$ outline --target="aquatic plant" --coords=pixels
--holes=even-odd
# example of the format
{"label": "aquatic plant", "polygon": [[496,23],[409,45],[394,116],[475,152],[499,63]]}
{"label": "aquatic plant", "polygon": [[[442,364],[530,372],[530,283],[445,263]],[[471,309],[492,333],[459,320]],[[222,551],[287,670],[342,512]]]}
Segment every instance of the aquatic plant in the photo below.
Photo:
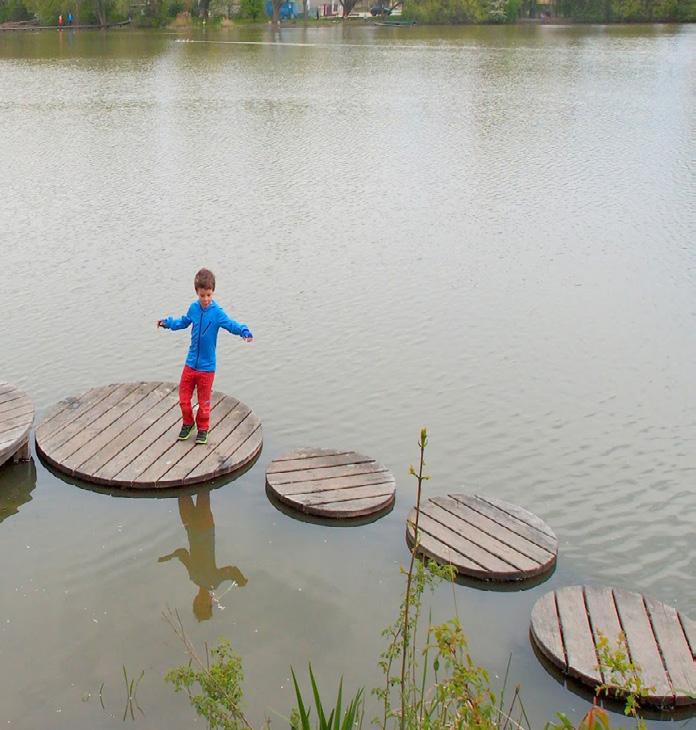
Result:
{"label": "aquatic plant", "polygon": [[[338,695],[333,707],[327,716],[310,663],[309,668],[310,680],[317,718],[316,730],[352,730],[356,726],[362,726],[363,690],[359,690],[349,703],[344,714],[342,714],[342,677],[339,682]],[[291,730],[311,730],[312,725],[310,720],[311,708],[307,710],[307,704],[304,700],[294,670],[291,670],[297,704],[290,717],[290,724]]]}

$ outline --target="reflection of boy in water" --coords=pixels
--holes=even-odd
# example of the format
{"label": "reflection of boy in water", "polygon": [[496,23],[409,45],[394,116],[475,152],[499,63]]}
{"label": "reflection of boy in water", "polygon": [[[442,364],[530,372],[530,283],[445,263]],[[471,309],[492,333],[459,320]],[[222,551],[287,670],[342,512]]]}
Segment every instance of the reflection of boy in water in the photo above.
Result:
{"label": "reflection of boy in water", "polygon": [[236,566],[217,567],[215,556],[215,527],[210,505],[210,490],[197,492],[195,505],[192,496],[180,496],[178,500],[181,521],[187,532],[190,550],[180,548],[168,555],[159,558],[158,563],[177,557],[187,569],[191,581],[200,587],[193,601],[193,613],[200,622],[212,617],[212,591],[226,580],[232,580],[239,586],[246,586],[247,580]]}

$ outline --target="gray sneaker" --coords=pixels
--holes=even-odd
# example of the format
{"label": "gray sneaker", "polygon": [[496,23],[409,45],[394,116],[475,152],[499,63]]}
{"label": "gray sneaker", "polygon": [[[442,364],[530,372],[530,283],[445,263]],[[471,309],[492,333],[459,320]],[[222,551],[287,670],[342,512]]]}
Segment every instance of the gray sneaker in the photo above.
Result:
{"label": "gray sneaker", "polygon": [[193,429],[193,425],[183,425],[178,436],[178,440],[184,440],[188,439]]}

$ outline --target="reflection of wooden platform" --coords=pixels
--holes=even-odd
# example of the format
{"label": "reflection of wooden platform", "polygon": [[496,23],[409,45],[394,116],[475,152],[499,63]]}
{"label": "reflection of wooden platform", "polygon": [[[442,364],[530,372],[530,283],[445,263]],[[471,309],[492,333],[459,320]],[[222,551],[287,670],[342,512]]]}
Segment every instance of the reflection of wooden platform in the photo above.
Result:
{"label": "reflection of wooden platform", "polygon": [[393,504],[395,497],[395,480],[390,471],[370,457],[351,452],[322,449],[301,449],[276,459],[269,465],[266,476],[268,486],[272,494],[281,502],[301,512],[311,515],[341,519],[353,518],[381,512]]}
{"label": "reflection of wooden platform", "polygon": [[[454,565],[460,574],[486,580],[511,581],[527,579],[549,570],[556,561],[558,544],[554,533],[540,518],[515,505],[489,497],[461,494],[453,494],[447,497],[438,497],[427,500],[421,507],[418,529],[419,551],[439,562]],[[412,547],[414,541],[414,527],[416,512],[414,507],[407,517],[407,540]]]}
{"label": "reflection of wooden platform", "polygon": [[643,684],[650,689],[644,701],[663,708],[696,703],[696,623],[673,608],[639,594],[606,587],[570,586],[545,594],[536,603],[532,611],[531,628],[533,638],[543,654],[565,673],[592,687],[604,683],[615,684],[610,675],[600,672],[597,648],[600,634],[607,637],[610,647],[617,649],[619,634],[623,631],[631,661],[639,668]]}
{"label": "reflection of wooden platform", "polygon": [[178,441],[177,436],[181,426],[181,413],[178,401],[178,387],[175,383],[142,382],[110,385],[92,389],[78,396],[65,399],[51,408],[36,429],[36,447],[41,456],[58,470],[93,483],[128,488],[177,487],[206,481],[239,470],[257,455],[262,445],[262,431],[259,419],[245,404],[230,396],[214,391],[212,395],[209,435],[207,445],[194,445],[195,429],[187,441]]}
{"label": "reflection of wooden platform", "polygon": [[0,465],[11,459],[15,461],[29,460],[29,444],[28,439],[34,416],[34,410],[33,405],[28,396],[14,386],[7,383],[0,383]]}

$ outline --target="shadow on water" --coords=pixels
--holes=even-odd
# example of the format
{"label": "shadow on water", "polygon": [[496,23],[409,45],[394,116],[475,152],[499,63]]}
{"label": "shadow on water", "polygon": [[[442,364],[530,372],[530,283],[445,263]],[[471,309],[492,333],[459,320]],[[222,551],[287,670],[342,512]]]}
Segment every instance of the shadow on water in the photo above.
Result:
{"label": "shadow on water", "polygon": [[15,464],[9,463],[0,467],[0,524],[6,519],[18,513],[20,508],[32,500],[31,493],[36,485],[36,467],[33,460]]}
{"label": "shadow on water", "polygon": [[255,465],[263,450],[262,449],[246,464],[237,471],[206,482],[183,487],[165,488],[131,488],[109,487],[94,484],[69,476],[42,460],[42,464],[51,474],[64,483],[84,490],[119,498],[172,499],[187,495],[195,495],[203,489],[210,490],[215,490],[231,484],[249,471]]}
{"label": "shadow on water", "polygon": [[498,592],[502,593],[511,592],[518,592],[532,589],[546,582],[555,572],[556,568],[556,563],[547,571],[537,576],[534,576],[525,580],[500,582],[496,581],[484,581],[459,575],[455,582],[459,585],[482,591]]}
{"label": "shadow on water", "polygon": [[[547,659],[545,655],[541,652],[533,638],[530,629],[528,636],[534,655],[549,675],[559,684],[564,687],[575,695],[588,703],[588,710],[595,697],[595,692],[588,686],[562,673],[559,668]],[[644,708],[639,715],[646,720],[673,722],[688,721],[696,716],[696,705],[689,707],[681,707],[664,712],[654,708]],[[623,715],[625,704],[619,700],[604,697],[600,704],[606,709],[611,712]]]}
{"label": "shadow on water", "polygon": [[[231,589],[245,586],[248,581],[238,567],[230,565],[218,567],[216,563],[215,548],[215,525],[211,507],[211,489],[198,490],[195,497],[188,495],[178,496],[179,515],[188,539],[188,549],[181,547],[168,554],[158,558],[159,563],[167,562],[175,558],[185,567],[192,582],[199,588],[193,600],[193,612],[198,622],[210,619],[213,613],[213,602],[223,609],[220,599]],[[214,593],[222,584],[231,581],[230,586],[218,596]]]}
{"label": "shadow on water", "polygon": [[299,512],[289,507],[278,500],[266,483],[266,493],[267,497],[273,506],[280,512],[289,517],[301,522],[323,526],[334,527],[355,527],[370,524],[380,519],[391,512],[394,506],[394,502],[379,512],[362,517],[346,519],[335,519],[319,517]]}

